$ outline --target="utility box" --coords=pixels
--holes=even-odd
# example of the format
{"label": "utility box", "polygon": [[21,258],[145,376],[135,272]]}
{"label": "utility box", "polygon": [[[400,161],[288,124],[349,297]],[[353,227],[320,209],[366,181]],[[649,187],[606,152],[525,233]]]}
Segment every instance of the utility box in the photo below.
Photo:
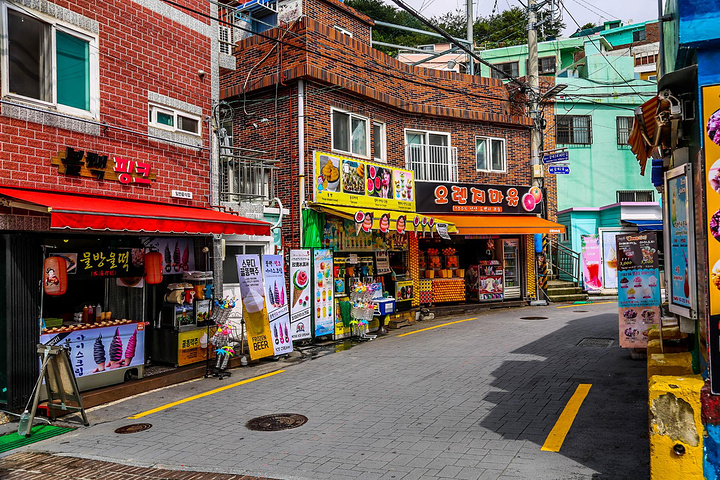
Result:
{"label": "utility box", "polygon": [[704,382],[701,376],[663,376],[657,375],[651,377],[649,387],[650,480],[703,480],[703,426],[701,416],[701,392]]}

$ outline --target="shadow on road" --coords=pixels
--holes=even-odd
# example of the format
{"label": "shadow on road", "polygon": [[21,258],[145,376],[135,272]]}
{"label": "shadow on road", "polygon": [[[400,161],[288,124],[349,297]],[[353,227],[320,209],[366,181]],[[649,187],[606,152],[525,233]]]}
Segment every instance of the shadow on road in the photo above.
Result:
{"label": "shadow on road", "polygon": [[[539,451],[578,384],[593,384],[558,454],[599,472],[591,478],[606,479],[649,478],[649,455],[646,366],[645,361],[631,359],[629,351],[618,346],[617,315],[608,314],[580,317],[586,313],[576,313],[580,318],[570,321],[564,328],[530,343],[511,353],[546,358],[508,361],[492,373],[495,378],[491,385],[503,391],[489,393],[483,400],[496,404],[481,422],[481,425],[500,434],[506,440],[526,440],[537,444],[538,460],[544,455],[559,455],[551,452]],[[615,340],[610,348],[577,346],[583,338],[605,338]],[[527,320],[533,323],[544,320]]]}

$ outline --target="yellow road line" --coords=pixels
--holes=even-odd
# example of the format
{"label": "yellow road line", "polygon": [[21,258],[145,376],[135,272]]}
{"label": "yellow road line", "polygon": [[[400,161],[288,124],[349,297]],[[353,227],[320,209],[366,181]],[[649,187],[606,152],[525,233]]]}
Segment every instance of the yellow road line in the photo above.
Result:
{"label": "yellow road line", "polygon": [[126,418],[130,419],[138,419],[157,412],[185,403],[233,388],[245,384],[281,373],[285,372],[285,370],[280,370],[272,372],[266,374],[251,378],[232,384],[228,385],[203,393],[170,403]]}
{"label": "yellow road line", "polygon": [[579,384],[575,392],[568,402],[553,428],[546,439],[541,449],[543,451],[559,452],[565,438],[568,433],[577,414],[592,385],[590,384]]}
{"label": "yellow road line", "polygon": [[414,331],[398,335],[398,337],[401,337],[414,334],[417,333],[426,331],[450,325],[478,319],[476,318],[478,317],[474,317],[472,318],[466,319],[447,323]]}
{"label": "yellow road line", "polygon": [[596,302],[586,303],[574,304],[561,306],[555,307],[558,308],[563,308],[580,307],[594,305],[602,305],[606,304],[617,303],[617,301],[610,301],[606,302]]}

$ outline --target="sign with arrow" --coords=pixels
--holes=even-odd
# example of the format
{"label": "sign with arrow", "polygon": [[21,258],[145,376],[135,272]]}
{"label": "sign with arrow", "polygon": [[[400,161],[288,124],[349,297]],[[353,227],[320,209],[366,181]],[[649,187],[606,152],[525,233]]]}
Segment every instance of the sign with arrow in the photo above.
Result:
{"label": "sign with arrow", "polygon": [[[569,151],[559,151],[561,152],[556,152],[548,154],[544,154],[542,158],[543,164],[548,164],[552,163],[565,162],[569,161]],[[549,172],[552,173],[554,172]]]}
{"label": "sign with arrow", "polygon": [[551,174],[570,174],[570,166],[568,165],[550,165],[548,168],[548,173]]}

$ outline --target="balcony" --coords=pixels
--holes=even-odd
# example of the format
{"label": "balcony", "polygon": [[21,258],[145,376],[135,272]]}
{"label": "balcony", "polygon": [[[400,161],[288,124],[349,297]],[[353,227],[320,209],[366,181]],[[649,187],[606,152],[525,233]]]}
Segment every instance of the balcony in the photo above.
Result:
{"label": "balcony", "polygon": [[263,202],[271,200],[277,196],[276,172],[277,168],[274,160],[259,158],[264,152],[254,151],[245,149],[229,147],[224,147],[221,149],[229,155],[220,155],[220,201],[228,203],[240,203],[252,201],[259,201]]}
{"label": "balcony", "polygon": [[417,181],[458,182],[458,168],[457,147],[453,147],[419,144],[406,144],[405,148],[406,168],[413,171]]}

